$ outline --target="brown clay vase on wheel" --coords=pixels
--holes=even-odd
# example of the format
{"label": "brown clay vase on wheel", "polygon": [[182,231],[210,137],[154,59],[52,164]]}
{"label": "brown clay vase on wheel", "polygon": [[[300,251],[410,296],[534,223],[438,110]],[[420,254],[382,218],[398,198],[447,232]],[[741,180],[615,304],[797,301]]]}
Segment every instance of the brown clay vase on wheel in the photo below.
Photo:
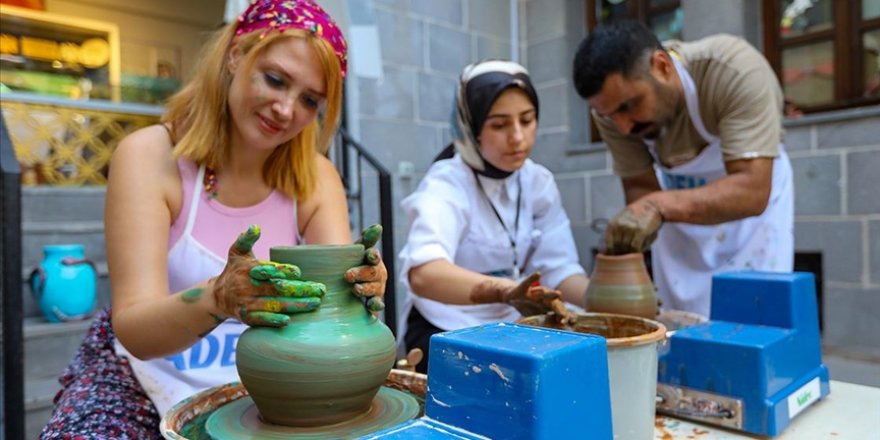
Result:
{"label": "brown clay vase on wheel", "polygon": [[657,300],[654,286],[647,271],[642,253],[632,253],[623,255],[611,255],[597,254],[595,264],[587,291],[586,309],[591,312],[620,314],[638,316],[650,319],[655,319],[657,312]]}
{"label": "brown clay vase on wheel", "polygon": [[302,270],[302,279],[326,283],[327,291],[320,307],[314,312],[295,314],[284,328],[252,327],[243,332],[237,344],[236,359],[240,379],[252,397],[263,419],[269,423],[291,426],[323,426],[351,419],[370,410],[373,399],[394,364],[395,358],[394,337],[386,325],[366,310],[362,302],[351,293],[351,285],[345,282],[343,275],[346,270],[362,264],[365,247],[359,245],[307,245],[292,247],[274,247],[270,249],[270,260],[297,265]]}

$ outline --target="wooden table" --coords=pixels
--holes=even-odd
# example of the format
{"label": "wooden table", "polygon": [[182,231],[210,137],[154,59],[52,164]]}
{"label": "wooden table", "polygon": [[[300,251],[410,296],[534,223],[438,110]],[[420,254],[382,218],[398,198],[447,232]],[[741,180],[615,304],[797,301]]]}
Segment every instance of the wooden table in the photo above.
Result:
{"label": "wooden table", "polygon": [[[830,385],[830,394],[824,399],[814,403],[793,419],[791,423],[775,440],[814,440],[818,439],[855,440],[880,439],[880,388],[872,387],[831,380]],[[667,416],[658,415],[655,420],[655,440],[717,440],[768,439],[769,437],[749,434]]]}

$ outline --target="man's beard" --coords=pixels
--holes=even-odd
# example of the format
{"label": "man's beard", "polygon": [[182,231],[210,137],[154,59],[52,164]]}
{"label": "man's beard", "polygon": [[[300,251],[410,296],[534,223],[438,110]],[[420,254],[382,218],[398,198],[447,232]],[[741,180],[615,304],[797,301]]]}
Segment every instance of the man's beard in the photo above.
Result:
{"label": "man's beard", "polygon": [[659,125],[653,122],[638,122],[632,127],[631,133],[643,139],[654,140],[658,138],[662,130],[662,126]]}
{"label": "man's beard", "polygon": [[642,122],[636,122],[630,132],[631,133],[643,139],[650,140],[656,140],[665,132],[667,128],[674,120],[680,109],[680,100],[675,90],[671,87],[665,86],[655,79],[653,76],[649,75],[648,78],[654,89],[659,107],[664,109],[654,121]]}

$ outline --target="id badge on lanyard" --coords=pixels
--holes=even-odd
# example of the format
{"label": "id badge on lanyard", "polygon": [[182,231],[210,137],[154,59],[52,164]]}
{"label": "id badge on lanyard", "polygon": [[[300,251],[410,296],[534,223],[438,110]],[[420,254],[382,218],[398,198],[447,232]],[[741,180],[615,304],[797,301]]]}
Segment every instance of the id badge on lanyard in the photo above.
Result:
{"label": "id badge on lanyard", "polygon": [[485,275],[496,276],[505,278],[509,278],[515,281],[519,281],[523,275],[522,271],[526,269],[531,258],[535,252],[541,241],[542,234],[541,230],[534,229],[531,233],[531,241],[522,264],[523,265],[518,265],[514,257],[514,263],[510,271],[501,271],[489,273]]}
{"label": "id badge on lanyard", "polygon": [[[489,206],[492,210],[508,237],[510,241],[511,248],[513,255],[513,262],[512,267],[509,273],[513,280],[519,280],[521,273],[519,266],[516,242],[517,235],[519,227],[522,199],[522,195],[521,174],[517,176],[517,183],[519,187],[516,204],[517,210],[514,225],[513,232],[509,231],[499,212],[486,193],[479,178],[477,172],[473,169],[474,179]],[[501,276],[507,278],[508,273]],[[500,276],[495,275],[489,274],[493,276]]]}

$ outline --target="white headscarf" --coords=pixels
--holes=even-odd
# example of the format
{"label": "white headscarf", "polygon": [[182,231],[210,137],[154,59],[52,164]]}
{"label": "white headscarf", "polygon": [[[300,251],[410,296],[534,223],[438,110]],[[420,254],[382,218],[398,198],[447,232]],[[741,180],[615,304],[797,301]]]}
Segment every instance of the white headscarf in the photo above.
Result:
{"label": "white headscarf", "polygon": [[510,61],[496,60],[487,60],[471,64],[465,67],[460,77],[452,126],[455,150],[461,155],[464,162],[480,174],[492,178],[505,178],[513,173],[498,169],[481,156],[479,142],[477,138],[488,113],[495,101],[502,92],[512,87],[520,88],[527,94],[535,107],[537,118],[538,110],[538,99],[527,70],[519,64]]}

